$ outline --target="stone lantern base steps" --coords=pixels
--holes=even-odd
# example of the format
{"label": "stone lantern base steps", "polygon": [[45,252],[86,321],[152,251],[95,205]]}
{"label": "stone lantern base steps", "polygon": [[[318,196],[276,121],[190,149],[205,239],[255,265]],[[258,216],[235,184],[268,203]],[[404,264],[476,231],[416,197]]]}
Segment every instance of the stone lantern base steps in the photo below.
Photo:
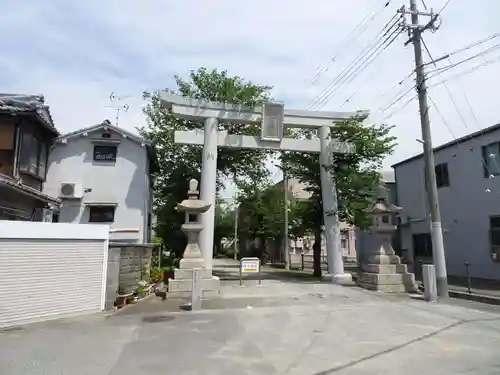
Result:
{"label": "stone lantern base steps", "polygon": [[173,298],[186,298],[191,296],[193,277],[193,268],[202,268],[202,297],[207,298],[219,296],[220,286],[220,279],[216,276],[212,276],[212,270],[204,268],[204,264],[203,259],[182,259],[178,268],[174,270],[174,279],[170,279],[168,283],[168,297]]}
{"label": "stone lantern base steps", "polygon": [[372,255],[366,264],[362,264],[361,271],[359,275],[358,284],[364,288],[381,292],[398,293],[412,293],[418,291],[415,281],[414,274],[408,272],[405,264],[401,264],[400,258],[396,255]]}

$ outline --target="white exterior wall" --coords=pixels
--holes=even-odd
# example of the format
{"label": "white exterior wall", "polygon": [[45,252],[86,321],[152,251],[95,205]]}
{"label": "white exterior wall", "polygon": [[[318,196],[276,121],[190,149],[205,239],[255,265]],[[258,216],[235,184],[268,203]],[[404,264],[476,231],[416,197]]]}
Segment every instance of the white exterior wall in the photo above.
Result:
{"label": "white exterior wall", "polygon": [[[489,238],[489,216],[500,215],[500,177],[489,179],[484,177],[481,147],[500,140],[500,130],[496,130],[456,145],[435,151],[435,164],[448,163],[450,186],[438,188],[443,227],[444,242],[448,274],[461,276],[465,275],[464,261],[469,261],[471,276],[492,279],[500,279],[500,264],[492,261]],[[425,219],[428,211],[425,193],[423,171],[424,163],[422,157],[394,166],[397,188],[397,204],[403,207],[403,212],[414,220],[424,219],[401,228],[401,247],[409,251],[409,256],[413,256],[412,233],[430,233],[429,221]],[[489,188],[491,192],[485,192]]]}
{"label": "white exterior wall", "polygon": [[109,229],[108,225],[84,225],[14,221],[0,221],[0,305],[0,327],[8,327],[52,319],[102,311],[105,305],[105,298]]}
{"label": "white exterior wall", "polygon": [[87,137],[81,136],[69,137],[66,144],[56,144],[49,155],[47,178],[43,191],[52,196],[59,196],[61,183],[66,182],[81,184],[86,192],[82,200],[64,199],[60,213],[60,222],[85,224],[89,222],[89,209],[86,203],[112,203],[117,204],[114,223],[110,223],[111,230],[130,229],[137,229],[139,232],[117,233],[112,233],[112,239],[121,239],[126,240],[135,238],[139,243],[148,242],[150,234],[147,230],[148,215],[151,207],[151,196],[149,176],[149,159],[147,155],[147,149],[136,142],[123,137],[111,130],[112,138],[120,141],[117,152],[116,163],[98,162],[93,161],[93,139],[99,138],[103,130],[99,129],[93,133],[89,133]]}

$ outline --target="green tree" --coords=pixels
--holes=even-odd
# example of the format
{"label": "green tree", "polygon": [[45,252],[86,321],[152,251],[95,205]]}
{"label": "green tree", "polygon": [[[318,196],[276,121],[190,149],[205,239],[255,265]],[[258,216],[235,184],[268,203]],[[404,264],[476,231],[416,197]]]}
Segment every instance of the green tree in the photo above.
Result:
{"label": "green tree", "polygon": [[[158,93],[145,92],[143,96],[147,101],[144,111],[148,125],[138,130],[142,136],[155,142],[158,155],[159,168],[154,174],[154,207],[157,218],[156,234],[162,238],[166,248],[180,256],[186,243],[185,236],[180,229],[185,217],[175,211],[176,204],[186,198],[189,178],[200,178],[201,147],[174,144],[174,130],[184,130],[203,129],[203,124],[176,118],[171,112],[162,106]],[[254,106],[268,100],[271,87],[258,85],[245,81],[241,77],[230,77],[226,71],[200,69],[191,72],[188,80],[175,76],[177,88],[165,90],[186,97],[222,102],[230,102],[248,106]],[[220,188],[225,177],[236,176],[242,179],[260,180],[266,177],[268,173],[265,167],[265,155],[262,151],[229,149],[220,149],[217,166],[218,171],[217,180]],[[220,129],[224,129],[231,133],[254,135],[258,134],[259,128],[257,124],[237,124],[221,122]]]}
{"label": "green tree", "polygon": [[[335,154],[333,158],[332,171],[336,185],[339,205],[338,215],[340,220],[362,228],[366,228],[367,220],[364,211],[371,202],[374,190],[380,185],[380,172],[384,158],[391,154],[396,146],[395,137],[390,136],[391,126],[383,125],[369,125],[359,118],[353,118],[340,123],[335,127],[331,129],[331,138],[339,141],[355,143],[357,153],[349,154]],[[289,175],[306,184],[312,195],[310,200],[301,209],[303,217],[301,231],[310,231],[315,233],[315,243],[313,248],[314,260],[314,275],[321,276],[320,262],[321,256],[321,227],[323,223],[319,158],[317,154],[288,152],[281,155],[285,164]]]}
{"label": "green tree", "polygon": [[[281,186],[277,186],[270,181],[263,181],[256,184],[251,182],[239,184],[240,194],[239,200],[240,204],[240,213],[244,219],[240,221],[239,232],[242,238],[251,240],[258,239],[260,246],[255,248],[250,249],[250,256],[257,256],[265,262],[268,257],[266,245],[269,240],[275,244],[281,239],[284,231],[284,198]],[[239,245],[244,246],[244,241]]]}
{"label": "green tree", "polygon": [[234,238],[235,220],[235,210],[231,207],[221,200],[219,200],[216,207],[215,212],[215,224],[214,239],[215,255],[221,255],[225,249],[222,248],[222,238]]}

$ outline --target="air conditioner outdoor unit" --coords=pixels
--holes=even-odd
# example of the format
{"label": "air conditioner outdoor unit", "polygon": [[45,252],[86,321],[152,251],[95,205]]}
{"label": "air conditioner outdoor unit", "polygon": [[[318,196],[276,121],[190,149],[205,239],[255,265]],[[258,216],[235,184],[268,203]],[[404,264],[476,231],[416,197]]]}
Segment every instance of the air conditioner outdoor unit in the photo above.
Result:
{"label": "air conditioner outdoor unit", "polygon": [[62,198],[67,198],[78,199],[82,198],[83,194],[83,189],[81,185],[77,183],[73,183],[63,182],[60,187],[60,193],[59,197]]}

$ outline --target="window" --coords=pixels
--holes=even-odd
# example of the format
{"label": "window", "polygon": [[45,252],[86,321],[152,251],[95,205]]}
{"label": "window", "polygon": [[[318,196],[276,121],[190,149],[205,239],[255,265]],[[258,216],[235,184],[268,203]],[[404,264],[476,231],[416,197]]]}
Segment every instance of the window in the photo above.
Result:
{"label": "window", "polygon": [[117,146],[115,145],[94,145],[94,152],[93,157],[94,161],[107,162],[114,162],[116,161],[117,153]]}
{"label": "window", "polygon": [[500,216],[494,216],[490,218],[490,227],[489,231],[490,241],[490,245],[492,260],[496,262],[500,262]]}
{"label": "window", "polygon": [[89,209],[89,222],[96,222],[105,223],[114,222],[115,210],[116,206],[90,206]]}
{"label": "window", "polygon": [[[442,164],[435,165],[435,171],[437,189],[438,188],[450,185],[448,169],[448,167],[447,163],[440,163]],[[423,174],[425,182],[425,188],[427,191],[428,185],[427,180],[427,176],[424,168],[423,173]]]}
{"label": "window", "polygon": [[47,145],[31,134],[29,133],[23,133],[22,135],[19,164],[19,170],[22,172],[27,172],[44,180],[46,176],[47,152]]}
{"label": "window", "polygon": [[496,142],[482,147],[482,151],[483,171],[484,177],[487,178],[491,176],[496,176],[500,175],[500,143]]}
{"label": "window", "polygon": [[413,249],[415,257],[432,257],[432,242],[431,237],[429,233],[418,233],[412,235]]}
{"label": "window", "polygon": [[449,186],[450,184],[449,180],[448,167],[447,163],[442,163],[435,166],[436,182],[437,187],[439,188],[445,186]]}

